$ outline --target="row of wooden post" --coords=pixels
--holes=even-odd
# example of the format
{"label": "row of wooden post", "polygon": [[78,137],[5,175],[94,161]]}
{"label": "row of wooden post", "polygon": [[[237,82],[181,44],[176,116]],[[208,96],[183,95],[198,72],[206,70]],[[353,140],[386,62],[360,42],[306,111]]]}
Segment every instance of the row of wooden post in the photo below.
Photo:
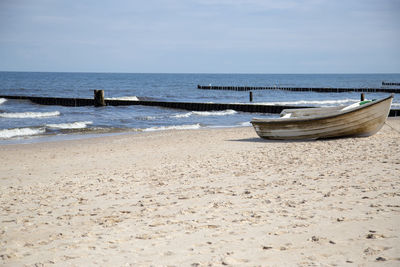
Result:
{"label": "row of wooden post", "polygon": [[[106,106],[105,100],[104,97],[104,90],[94,90],[94,106],[97,107]],[[253,94],[251,90],[249,93],[249,101],[252,102],[253,100]]]}
{"label": "row of wooden post", "polygon": [[[94,106],[98,107],[102,106],[106,106],[105,100],[104,97],[104,90],[94,90]],[[253,94],[251,90],[249,93],[249,101],[252,102],[253,102]],[[363,101],[365,100],[365,96],[364,93],[361,93],[361,101]]]}
{"label": "row of wooden post", "polygon": [[[253,94],[251,90],[249,93],[249,101],[252,102],[253,100]],[[363,101],[365,100],[365,96],[364,93],[361,93],[361,98],[360,96],[362,102]]]}

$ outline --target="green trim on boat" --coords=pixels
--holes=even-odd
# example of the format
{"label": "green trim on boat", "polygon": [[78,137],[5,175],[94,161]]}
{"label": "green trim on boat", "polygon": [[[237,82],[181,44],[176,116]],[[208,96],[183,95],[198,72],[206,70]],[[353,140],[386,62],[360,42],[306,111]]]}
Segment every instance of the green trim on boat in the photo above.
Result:
{"label": "green trim on boat", "polygon": [[367,104],[368,103],[373,102],[370,100],[367,100],[359,102],[359,105]]}

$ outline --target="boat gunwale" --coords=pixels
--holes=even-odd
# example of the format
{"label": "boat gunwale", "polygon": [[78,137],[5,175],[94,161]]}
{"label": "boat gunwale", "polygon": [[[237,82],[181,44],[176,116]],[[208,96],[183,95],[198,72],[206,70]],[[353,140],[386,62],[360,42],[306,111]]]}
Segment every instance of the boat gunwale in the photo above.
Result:
{"label": "boat gunwale", "polygon": [[345,115],[357,112],[362,109],[365,109],[372,106],[376,105],[392,98],[394,98],[394,94],[391,94],[390,96],[374,101],[369,102],[354,108],[347,111],[341,112],[341,110],[338,111],[332,114],[328,114],[304,117],[282,118],[272,119],[268,119],[254,118],[250,121],[254,125],[261,124],[277,124],[298,123],[305,122],[322,120],[339,117]]}

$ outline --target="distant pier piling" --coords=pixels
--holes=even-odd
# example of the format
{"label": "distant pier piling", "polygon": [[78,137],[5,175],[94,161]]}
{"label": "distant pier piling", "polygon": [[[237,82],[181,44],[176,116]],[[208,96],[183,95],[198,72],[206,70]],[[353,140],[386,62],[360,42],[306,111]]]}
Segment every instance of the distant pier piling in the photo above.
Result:
{"label": "distant pier piling", "polygon": [[382,86],[400,86],[400,82],[386,82],[382,81]]}
{"label": "distant pier piling", "polygon": [[329,93],[334,92],[338,93],[345,92],[364,92],[387,93],[400,93],[400,88],[341,88],[319,87],[288,87],[266,86],[222,86],[210,85],[206,86],[202,85],[198,85],[197,88],[204,90],[223,90],[240,91],[263,90],[283,90],[285,91],[312,92]]}

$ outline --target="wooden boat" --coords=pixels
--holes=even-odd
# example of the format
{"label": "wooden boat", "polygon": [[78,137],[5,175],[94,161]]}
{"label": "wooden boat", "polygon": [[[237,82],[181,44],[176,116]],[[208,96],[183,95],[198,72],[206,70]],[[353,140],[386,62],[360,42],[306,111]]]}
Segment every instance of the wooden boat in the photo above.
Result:
{"label": "wooden boat", "polygon": [[254,118],[251,122],[259,136],[266,139],[288,140],[315,139],[357,136],[369,136],[374,134],[379,131],[385,122],[388,116],[393,97],[393,93],[391,96],[379,100],[367,101],[363,101],[347,106],[298,109],[286,109],[281,112],[281,117],[277,119],[258,119]]}

